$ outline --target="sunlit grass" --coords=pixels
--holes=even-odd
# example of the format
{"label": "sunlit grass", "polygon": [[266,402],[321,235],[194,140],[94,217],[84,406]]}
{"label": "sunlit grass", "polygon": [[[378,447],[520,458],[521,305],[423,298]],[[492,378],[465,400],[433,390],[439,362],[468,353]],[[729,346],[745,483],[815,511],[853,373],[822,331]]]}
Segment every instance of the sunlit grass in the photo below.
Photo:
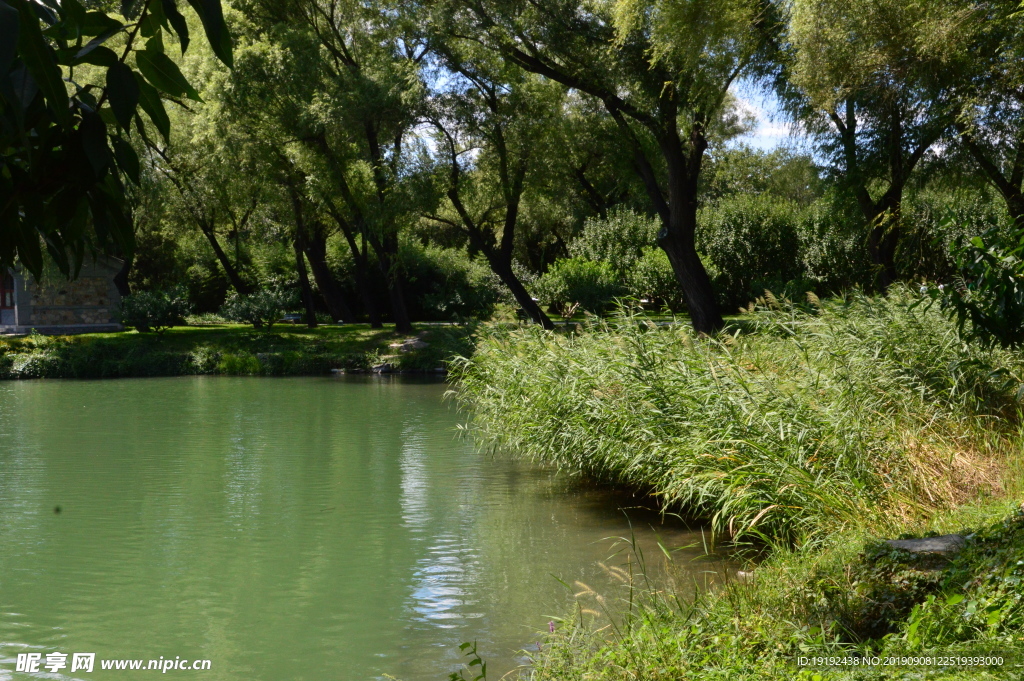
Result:
{"label": "sunlit grass", "polygon": [[329,373],[332,369],[367,370],[375,363],[387,360],[402,370],[430,370],[442,366],[454,353],[469,353],[470,327],[424,326],[428,347],[402,354],[388,346],[409,337],[395,332],[391,324],[382,329],[372,329],[367,325],[322,326],[312,329],[301,325],[279,324],[269,330],[257,330],[245,325],[213,324],[194,327],[173,327],[160,335],[133,331],[69,336],[28,336],[0,339],[0,378],[92,378],[213,374],[244,375],[313,375]]}
{"label": "sunlit grass", "polygon": [[564,470],[649,491],[669,506],[707,515],[717,536],[800,543],[864,523],[900,523],[954,506],[980,494],[1000,494],[1003,468],[1018,442],[1018,392],[1021,363],[1015,355],[968,345],[937,309],[920,306],[908,291],[899,291],[882,300],[855,294],[846,299],[798,306],[770,300],[716,339],[698,338],[684,325],[660,327],[632,314],[576,326],[571,333],[553,333],[531,328],[494,328],[481,332],[475,356],[458,363],[458,395],[473,408],[472,426],[481,439],[514,454],[554,464]]}

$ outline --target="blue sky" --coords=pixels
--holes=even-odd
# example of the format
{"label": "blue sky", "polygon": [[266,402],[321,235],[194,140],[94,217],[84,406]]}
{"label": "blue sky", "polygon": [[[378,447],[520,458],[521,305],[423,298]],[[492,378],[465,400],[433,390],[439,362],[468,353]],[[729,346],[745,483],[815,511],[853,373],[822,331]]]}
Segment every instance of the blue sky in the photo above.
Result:
{"label": "blue sky", "polygon": [[743,111],[753,116],[757,122],[753,131],[734,139],[733,144],[745,144],[752,147],[768,151],[780,146],[795,147],[806,147],[810,152],[809,141],[781,112],[778,99],[773,93],[767,92],[742,80],[731,89]]}

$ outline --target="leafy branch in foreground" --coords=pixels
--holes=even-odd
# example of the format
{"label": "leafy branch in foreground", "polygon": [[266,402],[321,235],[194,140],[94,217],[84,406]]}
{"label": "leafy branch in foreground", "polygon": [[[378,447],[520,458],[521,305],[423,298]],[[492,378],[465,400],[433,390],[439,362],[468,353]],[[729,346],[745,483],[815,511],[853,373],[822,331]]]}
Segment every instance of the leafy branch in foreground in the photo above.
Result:
{"label": "leafy branch in foreground", "polygon": [[[952,251],[960,277],[945,293],[943,305],[954,317],[961,333],[987,346],[999,345],[1005,348],[1015,348],[1024,345],[1024,230],[1016,230],[1010,235],[1002,234],[998,228],[991,228],[981,235],[965,241],[959,238]],[[932,290],[928,293],[934,299],[940,296],[940,291]],[[948,216],[946,222],[952,221],[953,217]]]}
{"label": "leafy branch in foreground", "polygon": [[[163,33],[176,33],[183,54],[190,41],[188,25],[175,0],[124,0],[119,19],[97,10],[89,10],[78,0],[0,0],[0,259],[0,270],[18,261],[38,277],[44,266],[43,245],[64,275],[76,273],[87,250],[130,254],[134,248],[133,228],[126,214],[124,177],[138,185],[141,162],[129,141],[132,126],[144,128],[139,108],[166,139],[171,129],[163,101],[184,97],[199,100],[198,94],[165,51]],[[201,20],[214,52],[229,67],[232,62],[232,47],[219,0],[187,0]]]}

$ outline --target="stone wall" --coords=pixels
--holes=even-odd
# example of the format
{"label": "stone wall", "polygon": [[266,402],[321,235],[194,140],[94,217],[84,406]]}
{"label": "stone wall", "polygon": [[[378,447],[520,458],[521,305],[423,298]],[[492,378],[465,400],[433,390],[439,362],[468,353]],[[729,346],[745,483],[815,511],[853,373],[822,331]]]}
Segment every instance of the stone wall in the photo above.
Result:
{"label": "stone wall", "polygon": [[44,333],[82,332],[89,327],[118,327],[116,310],[121,298],[112,279],[120,267],[120,262],[112,259],[100,259],[84,263],[78,278],[72,281],[55,278],[41,284],[20,270],[14,270],[16,289],[16,332],[23,332],[27,329],[37,329]]}
{"label": "stone wall", "polygon": [[103,324],[113,322],[113,308],[110,298],[110,278],[97,276],[83,277],[73,281],[39,285],[30,280],[26,282],[26,288],[32,300],[32,323],[42,326],[82,324]]}

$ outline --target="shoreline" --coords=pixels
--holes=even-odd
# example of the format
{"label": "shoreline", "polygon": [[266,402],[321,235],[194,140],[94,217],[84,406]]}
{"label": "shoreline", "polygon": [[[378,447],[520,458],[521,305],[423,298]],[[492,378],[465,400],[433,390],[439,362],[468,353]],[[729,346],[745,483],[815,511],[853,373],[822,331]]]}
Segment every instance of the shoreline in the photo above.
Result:
{"label": "shoreline", "polygon": [[246,325],[175,327],[160,336],[131,331],[63,336],[34,335],[0,338],[0,380],[24,380],[40,378],[71,378],[90,379],[201,375],[302,376],[327,376],[333,373],[356,374],[384,374],[447,375],[446,363],[455,355],[471,353],[473,326],[446,326],[426,325],[414,327],[413,335],[395,333],[392,326],[371,330],[368,325],[325,326],[312,329],[279,324],[269,331],[257,331]]}

